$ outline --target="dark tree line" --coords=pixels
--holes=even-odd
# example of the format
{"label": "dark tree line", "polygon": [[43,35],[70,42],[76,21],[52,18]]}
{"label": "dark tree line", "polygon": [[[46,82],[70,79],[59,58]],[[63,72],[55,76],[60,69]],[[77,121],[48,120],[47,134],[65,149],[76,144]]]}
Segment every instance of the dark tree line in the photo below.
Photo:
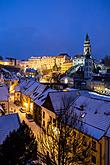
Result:
{"label": "dark tree line", "polygon": [[37,143],[35,139],[34,135],[32,131],[24,121],[23,121],[20,126],[18,130],[16,131],[11,132],[7,137],[3,143],[0,147],[0,164],[12,165],[22,165],[31,160],[35,160],[37,155]]}

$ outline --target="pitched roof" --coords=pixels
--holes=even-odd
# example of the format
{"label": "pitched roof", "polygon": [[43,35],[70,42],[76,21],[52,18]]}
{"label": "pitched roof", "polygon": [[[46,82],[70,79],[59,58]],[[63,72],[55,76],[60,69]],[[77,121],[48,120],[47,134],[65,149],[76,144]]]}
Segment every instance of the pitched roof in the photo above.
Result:
{"label": "pitched roof", "polygon": [[40,83],[38,83],[34,81],[33,83],[31,82],[27,85],[25,89],[27,90],[23,91],[23,95],[24,94],[28,96],[30,96],[39,84]]}
{"label": "pitched roof", "polygon": [[9,97],[8,88],[4,85],[0,85],[0,101],[8,101]]}
{"label": "pitched roof", "polygon": [[[101,137],[106,135],[110,137],[110,107],[110,103],[109,101],[101,100],[96,98],[92,98],[85,96],[79,96],[75,101],[71,107],[71,109],[75,109],[74,110],[80,118],[81,120],[84,124],[85,129],[89,135],[97,139],[100,139]],[[83,106],[83,111],[81,108],[82,104]]]}
{"label": "pitched roof", "polygon": [[75,100],[78,96],[78,95],[77,91],[57,91],[55,92],[50,92],[49,95],[53,108],[55,113],[58,114],[59,114],[61,109],[64,110],[66,105],[69,104],[69,105],[73,103],[72,102],[76,101]]}
{"label": "pitched roof", "polygon": [[13,130],[17,130],[19,128],[20,124],[20,122],[19,117],[17,113],[13,113],[15,114],[11,114],[0,116],[0,143],[1,145],[9,133],[13,131]]}
{"label": "pitched roof", "polygon": [[27,89],[34,83],[36,82],[32,80],[27,79],[20,82],[22,83],[19,84],[20,88],[20,90],[22,93]]}
{"label": "pitched roof", "polygon": [[34,101],[35,103],[39,105],[43,105],[43,104],[45,101],[49,93],[57,91],[50,88],[46,89],[45,87],[46,90],[41,92],[37,95],[35,100]]}
{"label": "pitched roof", "polygon": [[27,67],[26,72],[30,72],[34,73],[38,70],[36,70],[32,68],[28,68]]}
{"label": "pitched roof", "polygon": [[[49,108],[47,104],[47,108],[50,110],[54,110],[54,111],[58,116],[62,111],[60,110],[65,110],[66,104],[68,107],[67,109],[71,110],[71,111],[76,113],[79,119],[79,121],[83,123],[84,129],[83,131],[90,136],[98,140],[102,137],[105,136],[106,136],[110,137],[110,97],[103,96],[93,92],[85,91],[79,91],[75,90],[73,91],[64,92],[62,91],[50,92],[48,95],[49,99],[47,100],[50,101]],[[46,102],[42,105],[46,108]]]}

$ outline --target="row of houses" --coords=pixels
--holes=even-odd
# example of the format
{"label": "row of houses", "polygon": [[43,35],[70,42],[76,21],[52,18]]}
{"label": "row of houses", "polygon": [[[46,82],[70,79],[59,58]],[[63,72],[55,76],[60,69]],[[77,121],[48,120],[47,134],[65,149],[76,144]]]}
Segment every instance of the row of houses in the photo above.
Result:
{"label": "row of houses", "polygon": [[[84,128],[85,128],[82,133],[87,139],[91,143],[92,155],[93,164],[109,164],[110,160],[110,154],[109,156],[110,146],[110,97],[100,95],[92,92],[86,91],[81,91],[72,89],[68,89],[65,91],[58,91],[48,88],[48,86],[31,80],[25,80],[18,84],[20,85],[15,87],[15,93],[14,98],[15,100],[19,100],[24,108],[32,114],[37,125],[41,128],[47,129],[48,121],[51,120],[54,124],[56,121],[56,115],[60,114],[59,113],[59,110],[64,110],[64,102],[69,102],[71,106],[70,107],[71,110],[74,110],[81,119],[81,120],[84,124]],[[3,108],[2,102],[4,105],[4,98],[6,98],[5,103],[6,109],[8,109],[9,103],[8,104],[9,94],[6,86],[1,85],[3,86],[0,86],[1,94],[0,96],[1,112]],[[1,90],[5,89],[5,92]]]}
{"label": "row of houses", "polygon": [[88,141],[90,141],[92,153],[91,158],[91,163],[99,165],[107,164],[106,165],[110,164],[110,153],[109,155],[110,147],[110,97],[104,96],[91,92],[87,91],[73,90],[68,89],[64,91],[58,91],[48,88],[48,86],[34,81],[28,80],[24,80],[14,89],[16,90],[15,95],[15,100],[19,100],[24,108],[32,114],[35,121],[37,125],[42,128],[47,129],[48,123],[51,120],[54,124],[56,121],[56,117],[60,112],[60,111],[65,109],[65,106],[66,102],[70,104],[69,110],[70,109],[76,113],[80,118],[83,123],[84,127],[82,134],[87,140]]}

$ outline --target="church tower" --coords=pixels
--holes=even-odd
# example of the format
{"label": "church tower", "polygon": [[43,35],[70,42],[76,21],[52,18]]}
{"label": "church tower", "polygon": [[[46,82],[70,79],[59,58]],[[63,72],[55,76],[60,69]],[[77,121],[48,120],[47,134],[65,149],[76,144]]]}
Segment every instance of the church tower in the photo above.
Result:
{"label": "church tower", "polygon": [[91,55],[89,52],[89,48],[87,51],[86,57],[85,55],[85,59],[84,72],[84,79],[87,80],[92,78],[93,62],[93,58],[92,60]]}
{"label": "church tower", "polygon": [[88,34],[86,34],[86,37],[84,43],[84,50],[83,55],[85,56],[89,53],[91,56],[91,47],[90,40]]}

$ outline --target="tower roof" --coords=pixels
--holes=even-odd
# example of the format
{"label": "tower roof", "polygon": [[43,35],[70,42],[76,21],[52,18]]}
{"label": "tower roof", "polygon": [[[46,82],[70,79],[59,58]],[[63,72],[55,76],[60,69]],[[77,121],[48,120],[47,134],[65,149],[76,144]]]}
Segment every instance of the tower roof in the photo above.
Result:
{"label": "tower roof", "polygon": [[86,35],[85,41],[90,41],[88,33]]}

